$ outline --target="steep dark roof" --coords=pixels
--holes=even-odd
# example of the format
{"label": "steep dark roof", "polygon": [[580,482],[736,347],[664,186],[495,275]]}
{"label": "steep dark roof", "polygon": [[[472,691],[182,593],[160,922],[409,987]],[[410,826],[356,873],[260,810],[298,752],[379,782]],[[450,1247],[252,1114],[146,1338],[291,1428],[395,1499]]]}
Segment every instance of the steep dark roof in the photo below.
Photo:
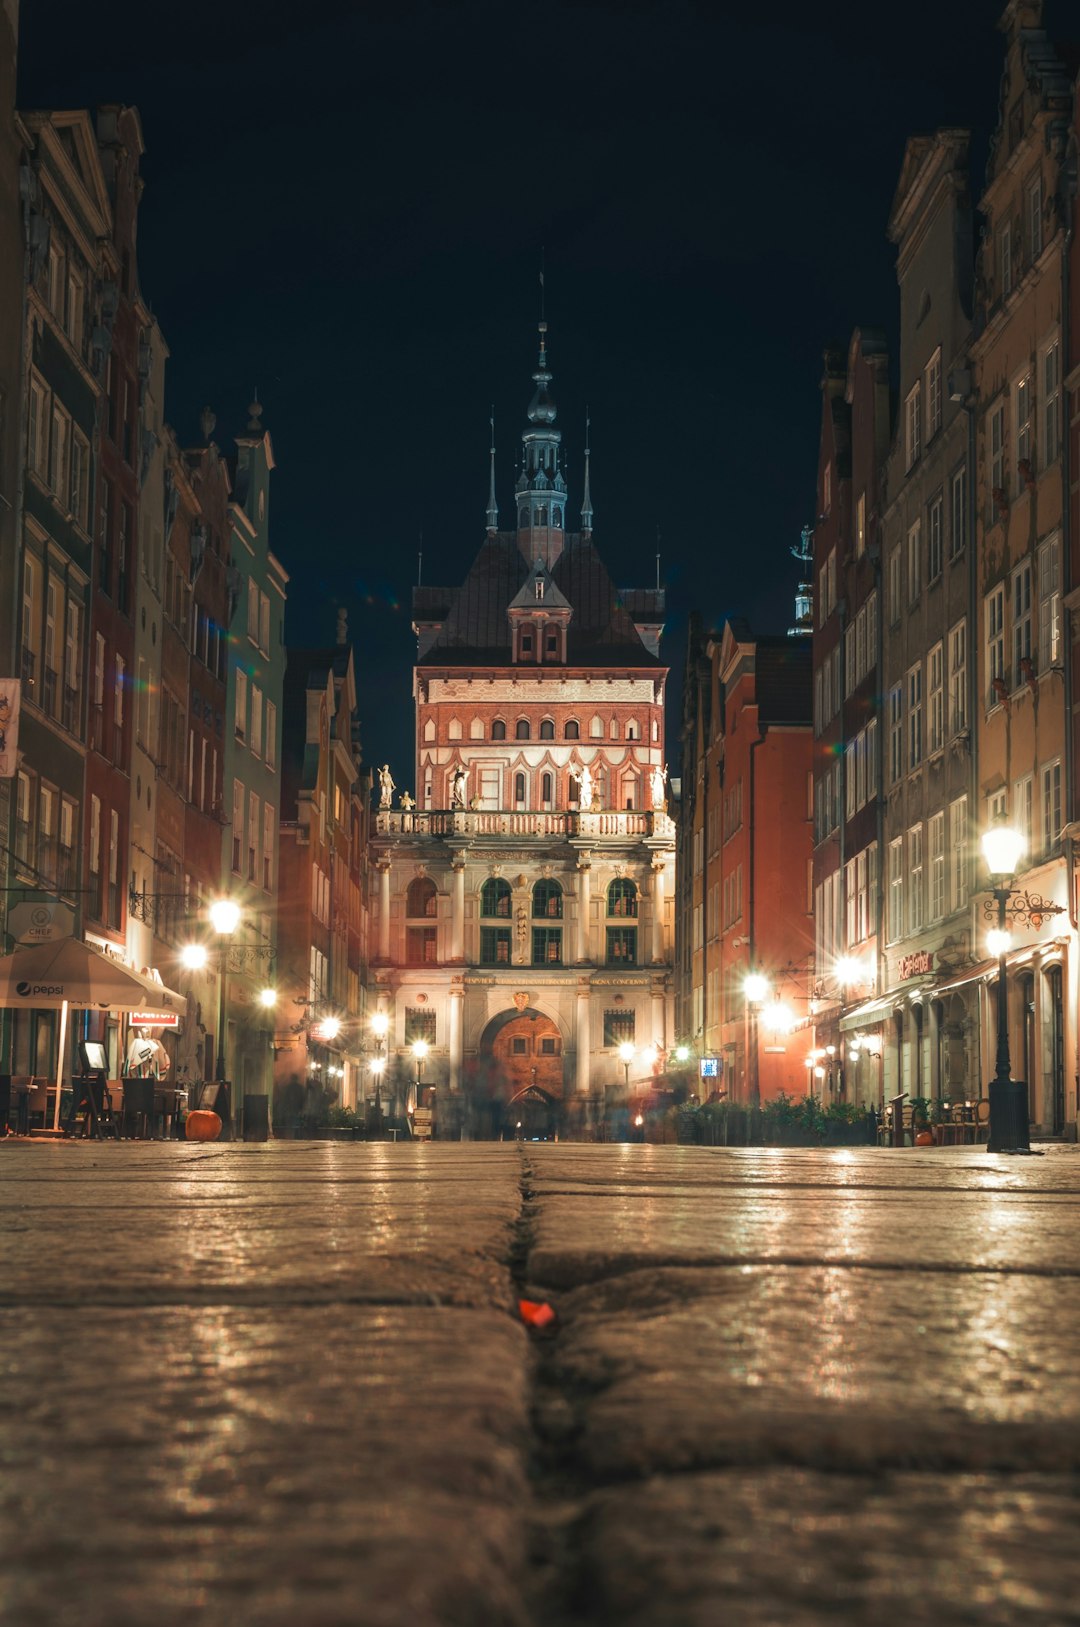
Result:
{"label": "steep dark roof", "polygon": [[[486,537],[460,590],[414,589],[413,608],[416,620],[434,620],[445,602],[449,605],[441,631],[421,660],[422,665],[458,664],[509,665],[513,661],[507,608],[528,576],[530,568],[519,547],[516,532],[502,532]],[[551,571],[552,579],[573,609],[567,644],[567,664],[655,666],[661,663],[642,643],[626,600],[643,619],[655,620],[663,611],[663,593],[652,590],[629,590],[625,597],[618,592],[591,539],[567,533],[564,549]]]}

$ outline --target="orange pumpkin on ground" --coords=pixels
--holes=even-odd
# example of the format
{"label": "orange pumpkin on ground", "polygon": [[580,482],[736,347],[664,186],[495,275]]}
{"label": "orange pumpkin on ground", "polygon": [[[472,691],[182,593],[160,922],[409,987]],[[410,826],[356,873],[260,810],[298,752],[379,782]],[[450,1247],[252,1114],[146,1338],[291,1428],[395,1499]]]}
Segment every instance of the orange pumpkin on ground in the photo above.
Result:
{"label": "orange pumpkin on ground", "polygon": [[915,1142],[916,1146],[929,1146],[934,1145],[934,1134],[929,1130],[922,1130],[916,1135]]}
{"label": "orange pumpkin on ground", "polygon": [[199,1109],[189,1112],[186,1119],[185,1129],[186,1139],[194,1141],[215,1141],[221,1133],[222,1121],[219,1115],[212,1111]]}

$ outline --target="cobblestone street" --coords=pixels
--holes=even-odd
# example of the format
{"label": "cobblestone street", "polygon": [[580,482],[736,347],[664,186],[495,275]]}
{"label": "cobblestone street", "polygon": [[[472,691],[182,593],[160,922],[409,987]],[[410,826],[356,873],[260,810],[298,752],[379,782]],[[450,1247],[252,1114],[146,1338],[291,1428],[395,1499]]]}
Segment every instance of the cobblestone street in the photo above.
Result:
{"label": "cobblestone street", "polygon": [[[648,1147],[272,1144],[265,1147],[9,1142],[1,1148],[3,1378],[0,1621],[13,1627],[175,1627],[195,1621],[239,1627],[396,1627],[818,1623],[1061,1623],[1080,1619],[1077,1522],[1080,1155],[1060,1146],[1035,1159],[992,1158],[983,1151],[741,1151]],[[519,1297],[551,1303],[555,1327],[530,1334],[516,1312]]]}

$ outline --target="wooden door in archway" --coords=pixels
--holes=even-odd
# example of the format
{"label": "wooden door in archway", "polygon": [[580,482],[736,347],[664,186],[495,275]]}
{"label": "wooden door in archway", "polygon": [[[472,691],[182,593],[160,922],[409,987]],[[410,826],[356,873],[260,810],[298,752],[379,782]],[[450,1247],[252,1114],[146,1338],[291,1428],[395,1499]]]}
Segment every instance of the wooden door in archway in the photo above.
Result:
{"label": "wooden door in archway", "polygon": [[536,1087],[555,1101],[561,1101],[564,1095],[562,1041],[559,1029],[552,1019],[539,1012],[527,1011],[507,1022],[493,1038],[491,1050],[499,1075],[503,1099],[508,1101],[530,1086]]}

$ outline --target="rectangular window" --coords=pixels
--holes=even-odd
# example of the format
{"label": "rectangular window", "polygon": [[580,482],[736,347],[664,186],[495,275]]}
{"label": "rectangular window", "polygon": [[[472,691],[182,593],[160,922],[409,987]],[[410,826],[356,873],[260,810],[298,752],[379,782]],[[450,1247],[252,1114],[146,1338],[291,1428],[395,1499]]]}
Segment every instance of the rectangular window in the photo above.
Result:
{"label": "rectangular window", "polygon": [[407,1047],[421,1040],[430,1047],[437,1043],[437,1030],[436,1013],[427,1009],[406,1007],[404,1021],[404,1043]]}
{"label": "rectangular window", "polygon": [[1007,694],[1004,668],[1005,646],[1004,624],[1005,616],[1005,584],[998,584],[985,599],[986,647],[986,669],[988,681],[986,704],[988,709],[1001,702]]}
{"label": "rectangular window", "polygon": [[928,533],[927,578],[928,582],[933,582],[941,575],[943,566],[943,498],[939,495],[932,500],[928,509]]}
{"label": "rectangular window", "polygon": [[245,787],[238,781],[233,782],[233,806],[231,826],[232,844],[232,869],[237,874],[241,873],[244,827]]}
{"label": "rectangular window", "polygon": [[903,936],[903,892],[904,870],[903,837],[892,840],[889,849],[889,886],[888,931],[889,941],[894,942]]}
{"label": "rectangular window", "polygon": [[962,796],[950,803],[950,846],[952,858],[951,871],[951,910],[955,912],[965,906],[967,899],[967,866],[968,862],[967,797]]}
{"label": "rectangular window", "polygon": [[845,863],[844,872],[845,927],[844,948],[850,951],[857,942],[857,862],[854,858]]}
{"label": "rectangular window", "polygon": [[1011,223],[1006,223],[998,232],[998,268],[1000,297],[1003,299],[1008,297],[1012,289],[1012,248]]}
{"label": "rectangular window", "polygon": [[908,867],[909,877],[908,900],[908,929],[910,933],[918,932],[923,926],[923,889],[924,885],[923,832],[922,825],[918,824],[908,831]]}
{"label": "rectangular window", "polygon": [[610,927],[606,927],[606,964],[623,964],[632,965],[636,964],[636,929],[632,927]]}
{"label": "rectangular window", "polygon": [[856,507],[856,523],[855,527],[856,557],[862,557],[866,549],[866,496],[864,491],[858,497]]}
{"label": "rectangular window", "polygon": [[235,734],[239,740],[244,741],[247,732],[248,694],[248,675],[239,665],[236,670],[235,711]]}
{"label": "rectangular window", "polygon": [[888,611],[891,625],[899,624],[903,608],[901,594],[901,555],[899,545],[892,550],[889,560],[889,598]]}
{"label": "rectangular window", "polygon": [[849,743],[845,749],[844,757],[845,779],[845,818],[850,819],[854,816],[856,809],[856,794],[857,784],[856,761],[856,742]]}
{"label": "rectangular window", "polygon": [[66,504],[67,497],[70,490],[70,442],[71,420],[65,409],[54,400],[52,414],[52,434],[48,470],[48,483],[55,496]]}
{"label": "rectangular window", "polygon": [[921,521],[917,521],[909,528],[907,546],[907,590],[908,604],[912,605],[917,601],[921,588]]}
{"label": "rectangular window", "polygon": [[1062,659],[1061,541],[1060,537],[1053,537],[1039,547],[1037,556],[1039,620],[1039,640],[1037,654],[1040,672],[1046,672],[1059,665]]}
{"label": "rectangular window", "polygon": [[948,724],[950,737],[964,731],[967,727],[967,654],[966,621],[960,621],[949,632],[949,715]]}
{"label": "rectangular window", "polygon": [[266,705],[265,736],[265,758],[266,766],[272,771],[276,770],[276,735],[277,729],[276,714],[276,705],[268,699]]}
{"label": "rectangular window", "polygon": [[1043,246],[1042,185],[1041,176],[1037,176],[1029,185],[1027,193],[1028,232],[1031,260],[1035,261],[1041,254]]}
{"label": "rectangular window", "polygon": [[485,965],[510,964],[511,954],[511,933],[509,927],[492,927],[482,926],[480,930],[480,964]]}
{"label": "rectangular window", "polygon": [[866,604],[859,609],[855,623],[855,683],[861,681],[868,668],[866,631],[867,615]]}
{"label": "rectangular window", "polygon": [[868,792],[867,788],[868,730],[864,730],[858,736],[855,743],[855,792],[854,799],[856,808],[862,808],[866,803]]}
{"label": "rectangular window", "polygon": [[928,820],[929,850],[929,920],[934,921],[941,919],[945,913],[945,811],[939,811]]}
{"label": "rectangular window", "polygon": [[1026,374],[1015,382],[1013,389],[1013,443],[1019,478],[1016,490],[1022,491],[1025,483],[1031,479],[1031,374]]}
{"label": "rectangular window", "polygon": [[42,480],[47,479],[48,463],[48,392],[43,382],[35,376],[31,377],[29,403],[28,440],[28,460],[32,472]]}
{"label": "rectangular window", "polygon": [[1060,841],[1062,824],[1061,762],[1057,760],[1044,766],[1042,770],[1043,855],[1048,856]]}
{"label": "rectangular window", "polygon": [[878,594],[876,589],[869,594],[866,602],[867,618],[867,672],[873,670],[877,662],[878,630]]}
{"label": "rectangular window", "polygon": [[80,723],[82,671],[81,642],[82,606],[76,599],[69,597],[66,602],[65,645],[65,664],[63,680],[63,697],[62,720],[66,728],[74,733],[81,733]]}
{"label": "rectangular window", "polygon": [[123,751],[123,739],[125,698],[124,694],[126,671],[124,659],[118,653],[115,658],[114,673],[113,714],[114,743],[113,750],[113,759],[116,764],[122,765],[124,756]]}
{"label": "rectangular window", "polygon": [[263,725],[263,694],[258,686],[251,685],[251,732],[250,749],[256,757],[262,757]]}
{"label": "rectangular window", "polygon": [[562,965],[562,928],[534,927],[532,931],[532,964],[540,966],[550,964]]}
{"label": "rectangular window", "polygon": [[604,1011],[603,1022],[603,1044],[605,1048],[616,1047],[624,1043],[633,1043],[635,1039],[635,1012],[615,1009]]}
{"label": "rectangular window", "polygon": [[909,393],[905,402],[905,441],[906,469],[910,470],[920,455],[922,436],[922,382],[920,381]]}
{"label": "rectangular window", "polygon": [[1012,689],[1017,689],[1033,675],[1031,660],[1032,638],[1032,573],[1030,560],[1026,560],[1013,572],[1012,591],[1013,625],[1012,630]]}
{"label": "rectangular window", "polygon": [[895,784],[903,777],[904,769],[903,742],[903,694],[901,685],[896,685],[889,691],[889,740],[890,762],[890,783]]}
{"label": "rectangular window", "polygon": [[60,613],[59,602],[59,587],[57,581],[50,578],[46,585],[46,612],[44,660],[45,664],[44,685],[44,708],[51,717],[56,718],[59,710],[59,631],[58,622]]}
{"label": "rectangular window", "polygon": [[406,933],[406,963],[410,966],[432,965],[437,963],[437,927],[408,927]]}
{"label": "rectangular window", "polygon": [[967,538],[967,509],[966,470],[962,469],[954,472],[951,480],[950,549],[950,558],[954,559],[965,549]]}
{"label": "rectangular window", "polygon": [[995,501],[1008,495],[1005,467],[1005,404],[1000,404],[992,409],[990,416],[990,474],[991,496]]}
{"label": "rectangular window", "polygon": [[1042,463],[1044,468],[1057,461],[1061,453],[1061,421],[1060,341],[1055,340],[1042,353]]}
{"label": "rectangular window", "polygon": [[941,351],[940,346],[931,358],[925,370],[927,416],[927,440],[931,440],[941,427],[942,406]]}
{"label": "rectangular window", "polygon": [[270,650],[270,602],[267,594],[260,591],[259,600],[259,646],[262,652],[268,655]]}
{"label": "rectangular window", "polygon": [[250,642],[257,645],[259,626],[259,590],[254,578],[248,578],[247,635]]}
{"label": "rectangular window", "polygon": [[260,822],[260,798],[253,792],[249,792],[247,842],[247,880],[255,882],[258,876],[258,846]]}
{"label": "rectangular window", "polygon": [[928,755],[934,755],[944,745],[944,646],[940,641],[929,651],[927,680],[928,700],[927,743]]}
{"label": "rectangular window", "polygon": [[844,640],[845,684],[845,696],[850,697],[856,687],[856,664],[855,631],[854,625],[850,625],[845,629]]}
{"label": "rectangular window", "polygon": [[879,795],[878,720],[874,718],[868,723],[865,733],[866,787],[867,800],[873,801]]}
{"label": "rectangular window", "polygon": [[908,756],[907,765],[909,770],[916,768],[922,760],[923,752],[923,677],[922,666],[919,662],[909,670],[907,678],[908,734]]}
{"label": "rectangular window", "polygon": [[271,891],[274,883],[273,866],[275,847],[275,810],[268,800],[263,806],[263,823],[262,884],[264,890]]}
{"label": "rectangular window", "polygon": [[69,510],[76,523],[86,532],[89,526],[89,444],[86,438],[78,429],[73,427],[70,477]]}
{"label": "rectangular window", "polygon": [[1013,806],[1012,821],[1016,829],[1023,833],[1026,843],[1026,852],[1033,855],[1035,838],[1034,823],[1034,782],[1032,774],[1015,781],[1013,789]]}

